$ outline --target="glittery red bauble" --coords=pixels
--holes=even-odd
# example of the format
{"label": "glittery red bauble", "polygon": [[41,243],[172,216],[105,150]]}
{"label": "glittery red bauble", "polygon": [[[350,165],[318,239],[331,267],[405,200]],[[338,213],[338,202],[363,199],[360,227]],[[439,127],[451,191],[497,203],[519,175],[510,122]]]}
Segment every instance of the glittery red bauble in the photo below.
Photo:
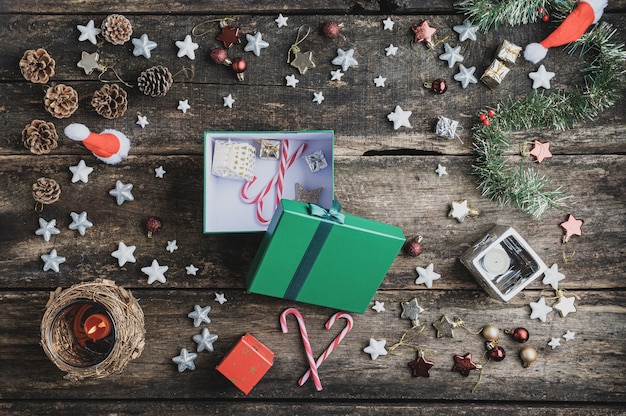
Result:
{"label": "glittery red bauble", "polygon": [[432,91],[436,93],[437,94],[442,94],[447,91],[447,82],[443,79],[437,79],[432,82],[432,88],[431,86]]}
{"label": "glittery red bauble", "polygon": [[489,350],[488,353],[489,359],[490,359],[497,362],[504,360],[506,354],[504,349],[498,346],[495,346]]}
{"label": "glittery red bauble", "polygon": [[528,341],[529,337],[529,333],[527,329],[520,327],[519,328],[515,328],[511,333],[512,336],[514,340],[520,343],[524,343]]}
{"label": "glittery red bauble", "polygon": [[419,239],[412,239],[405,244],[404,249],[407,254],[412,257],[416,257],[420,255],[422,253],[423,247]]}
{"label": "glittery red bauble", "polygon": [[340,30],[340,26],[336,22],[330,21],[332,22],[327,22],[323,27],[323,32],[325,36],[331,39],[334,39],[338,37]]}
{"label": "glittery red bauble", "polygon": [[146,223],[146,225],[148,232],[148,237],[152,237],[152,234],[161,230],[162,226],[162,223],[160,219],[156,217],[149,217]]}
{"label": "glittery red bauble", "polygon": [[227,57],[227,53],[226,49],[219,47],[215,47],[210,53],[210,57],[215,63],[220,64],[224,64],[228,58]]}

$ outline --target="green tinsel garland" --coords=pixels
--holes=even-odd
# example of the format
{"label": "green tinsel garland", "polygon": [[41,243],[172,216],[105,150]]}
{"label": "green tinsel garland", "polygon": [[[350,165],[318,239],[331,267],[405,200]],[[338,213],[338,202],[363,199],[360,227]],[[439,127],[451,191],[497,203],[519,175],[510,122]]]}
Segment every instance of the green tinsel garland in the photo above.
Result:
{"label": "green tinsel garland", "polygon": [[566,48],[570,54],[578,53],[582,58],[592,51],[596,56],[583,71],[585,84],[570,92],[558,91],[548,94],[534,92],[517,101],[510,100],[500,102],[496,107],[497,116],[493,118],[490,126],[477,125],[473,127],[474,150],[478,158],[472,170],[480,177],[478,186],[483,195],[503,204],[519,208],[526,213],[539,217],[550,207],[562,208],[567,197],[559,190],[546,190],[549,181],[543,176],[538,175],[533,169],[513,168],[502,155],[510,146],[510,141],[505,132],[530,129],[544,129],[565,130],[586,119],[593,120],[599,113],[613,105],[620,96],[620,91],[626,84],[626,51],[623,44],[616,43],[612,39],[616,32],[610,24],[602,22]]}

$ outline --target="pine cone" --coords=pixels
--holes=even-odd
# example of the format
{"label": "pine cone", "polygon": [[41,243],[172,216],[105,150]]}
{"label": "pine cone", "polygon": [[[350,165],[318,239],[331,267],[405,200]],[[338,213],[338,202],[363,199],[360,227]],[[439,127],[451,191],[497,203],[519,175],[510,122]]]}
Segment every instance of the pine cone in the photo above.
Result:
{"label": "pine cone", "polygon": [[42,120],[34,120],[28,125],[26,125],[22,132],[22,138],[24,146],[30,150],[35,155],[47,154],[58,146],[58,136],[54,124],[50,122],[46,122]]}
{"label": "pine cone", "polygon": [[75,112],[78,107],[78,92],[71,87],[63,84],[58,84],[58,85],[48,88],[44,98],[44,104],[47,111],[53,116],[60,119],[70,117]]}
{"label": "pine cone", "polygon": [[106,84],[94,93],[91,103],[97,113],[102,116],[108,119],[113,119],[123,116],[127,108],[127,92],[117,84]]}
{"label": "pine cone", "polygon": [[166,95],[170,88],[173,82],[173,76],[167,67],[161,66],[154,66],[143,71],[138,78],[138,88],[146,95],[154,97],[161,97]]}
{"label": "pine cone", "polygon": [[33,197],[37,203],[44,204],[51,204],[59,200],[61,193],[61,189],[58,183],[54,179],[43,177],[38,178],[36,183],[32,185],[32,191]]}
{"label": "pine cone", "polygon": [[47,83],[50,77],[52,77],[55,73],[55,60],[49,55],[45,49],[41,48],[36,50],[27,50],[20,61],[19,64],[22,74],[26,80],[36,83]]}
{"label": "pine cone", "polygon": [[118,14],[110,14],[103,22],[101,26],[102,34],[106,40],[115,45],[121,45],[130,40],[132,33],[132,26],[130,21],[122,15]]}

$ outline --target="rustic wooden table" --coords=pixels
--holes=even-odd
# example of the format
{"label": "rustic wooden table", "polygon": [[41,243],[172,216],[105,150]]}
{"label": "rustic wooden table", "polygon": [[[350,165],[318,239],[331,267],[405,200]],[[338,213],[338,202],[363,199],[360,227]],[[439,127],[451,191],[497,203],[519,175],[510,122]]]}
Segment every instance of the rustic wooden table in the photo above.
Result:
{"label": "rustic wooden table", "polygon": [[[444,46],[431,51],[411,44],[411,28],[426,19],[437,31],[435,39],[461,45],[466,64],[482,74],[503,39],[521,45],[542,39],[556,27],[552,22],[498,29],[461,44],[451,27],[464,21],[449,1],[302,1],[281,7],[270,1],[192,2],[138,2],[21,0],[0,3],[1,56],[0,65],[0,293],[0,414],[205,414],[210,413],[337,414],[621,414],[626,398],[625,356],[626,316],[624,277],[626,273],[626,118],[624,97],[595,120],[566,131],[523,131],[512,134],[510,163],[535,168],[573,196],[569,209],[548,211],[540,220],[481,197],[471,172],[473,161],[471,129],[479,112],[501,100],[523,96],[533,90],[528,75],[538,66],[519,61],[500,87],[490,91],[481,82],[464,90],[452,78],[456,71],[437,58]],[[399,254],[375,297],[387,310],[354,315],[354,329],[319,370],[324,389],[318,393],[310,382],[299,388],[297,378],[308,368],[297,330],[281,334],[278,317],[286,307],[295,306],[304,314],[316,356],[336,334],[322,327],[334,310],[247,293],[244,280],[262,234],[203,234],[203,132],[209,130],[264,130],[331,129],[335,131],[335,190],[345,212],[400,226],[407,237],[423,235],[424,253],[416,259]],[[133,292],[145,312],[146,345],[142,354],[117,375],[74,383],[66,380],[40,347],[40,322],[51,290],[98,278],[110,279]],[[459,261],[458,257],[496,223],[516,228],[549,266],[556,262],[566,277],[560,286],[577,297],[576,312],[562,318],[553,311],[545,322],[530,318],[529,303],[555,294],[538,280],[507,304],[489,298]],[[148,66],[165,65],[175,74],[186,67],[194,70],[191,80],[180,72],[166,97],[152,98],[128,87],[128,109],[123,117],[109,121],[96,114],[90,104],[92,93],[101,86],[96,73],[88,76],[76,66],[82,51],[99,52],[101,61],[131,85]],[[23,80],[18,63],[25,50],[44,47],[56,61],[56,74],[49,82],[70,84],[80,93],[79,109],[67,120],[52,119],[43,106],[44,87]],[[214,368],[245,332],[252,333],[277,354],[273,367],[247,397]],[[505,361],[487,364],[477,389],[478,370],[466,377],[451,371],[454,355],[470,353],[483,363],[484,339],[473,333],[489,322],[503,329],[525,326],[540,357],[527,369],[518,358],[519,345],[503,335],[500,345],[508,352]],[[413,378],[407,365],[416,353],[392,354],[373,360],[363,350],[372,338],[395,344],[411,324],[400,316],[402,303],[416,297],[425,310],[420,317],[427,325],[417,341],[434,363],[430,378]],[[207,55],[217,44],[217,18],[233,17],[242,34],[260,32],[270,45],[258,58],[238,45],[228,54],[247,58],[246,80],[240,83],[228,68],[214,64]],[[132,45],[80,42],[77,27],[93,19],[97,26],[109,13],[123,13],[133,24],[133,38],[145,33],[158,44],[150,59],[132,56]],[[106,165],[61,133],[70,122],[84,123],[96,131],[111,127],[127,133],[132,143],[130,155],[117,166]],[[191,337],[198,332],[187,316],[195,304],[212,306],[210,330],[220,336],[212,353],[199,353],[195,371],[178,372],[171,360],[183,348],[196,349]],[[21,144],[21,130],[35,118],[54,122],[60,134],[59,147],[47,155],[33,155]],[[556,74],[551,87],[568,89],[581,82],[581,61],[557,48],[542,62]],[[301,47],[312,52],[317,67],[301,76],[286,63],[287,52],[302,24],[313,29]],[[34,212],[30,186],[42,175],[56,179],[62,187],[61,200]],[[182,40],[197,24],[212,20],[214,31],[193,39],[200,45],[195,60],[177,57],[175,41]],[[329,80],[337,48],[354,48],[359,67],[350,68],[339,82]],[[537,139],[551,142],[553,157],[538,165],[531,157],[521,157],[516,144]],[[603,19],[618,28],[618,40],[626,40],[626,1],[612,1]],[[454,338],[437,338],[432,323],[443,315],[461,317],[469,331],[458,328]],[[440,114],[461,121],[460,140],[442,139],[432,132]],[[560,224],[571,213],[584,220],[583,235],[562,245]],[[465,199],[482,214],[459,223],[447,216],[451,202]],[[134,201],[118,206],[108,193],[117,180],[133,184]],[[143,269],[155,259],[168,266],[167,282],[148,285]],[[441,276],[430,289],[415,284],[415,268],[432,264]],[[136,246],[136,262],[120,267],[111,255],[121,241]],[[395,130],[386,117],[397,105],[412,112],[410,128]],[[84,236],[68,229],[71,212],[86,211],[93,225]],[[39,217],[56,220],[60,232],[47,242],[35,234]],[[69,168],[83,159],[94,169],[87,182],[72,183]],[[41,256],[55,249],[67,259],[57,272],[43,270]],[[423,83],[440,77],[450,80],[449,92],[438,96],[421,87]],[[344,25],[336,40],[325,38],[318,28],[331,19]],[[163,219],[163,230],[148,240],[144,224],[150,214]],[[577,336],[554,350],[547,343],[570,330]],[[300,81],[295,89],[285,86],[285,76],[295,74]],[[187,99],[191,107],[185,114],[177,109],[179,100]],[[387,78],[385,88],[377,88],[372,80],[379,75]],[[276,27],[278,12],[289,18],[286,27]],[[325,99],[320,106],[312,101],[313,93],[322,91]],[[389,43],[399,48],[396,56],[384,56]],[[222,305],[214,301],[215,292],[224,293],[228,301]],[[228,93],[236,100],[231,110],[222,103]],[[382,29],[387,16],[396,22],[392,31]],[[440,177],[434,172],[438,164],[446,166],[448,175]],[[164,247],[175,239],[179,248],[170,254]],[[145,129],[136,124],[138,114],[148,117]],[[199,268],[196,276],[185,273],[190,263]],[[162,179],[154,176],[158,165],[167,170]]]}

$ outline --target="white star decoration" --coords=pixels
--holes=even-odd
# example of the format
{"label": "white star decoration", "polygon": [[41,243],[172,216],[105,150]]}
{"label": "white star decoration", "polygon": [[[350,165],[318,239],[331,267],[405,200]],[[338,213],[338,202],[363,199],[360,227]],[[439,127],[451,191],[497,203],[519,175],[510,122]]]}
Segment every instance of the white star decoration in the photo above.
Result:
{"label": "white star decoration", "polygon": [[454,75],[454,79],[460,82],[463,89],[466,89],[470,83],[477,83],[477,80],[473,74],[474,74],[476,68],[474,66],[466,68],[463,64],[459,64],[459,73]]}
{"label": "white star decoration", "polygon": [[284,26],[287,26],[287,23],[288,17],[285,17],[281,14],[277,15],[279,16],[275,20],[276,23],[278,28],[280,28]]}
{"label": "white star decoration", "polygon": [[202,332],[193,336],[192,340],[198,344],[197,348],[197,352],[201,352],[205,350],[212,352],[214,351],[213,343],[218,339],[218,334],[211,334],[208,328],[203,328]]}
{"label": "white star decoration", "polygon": [[379,75],[378,77],[373,80],[377,88],[378,87],[385,87],[385,83],[386,79]]}
{"label": "white star decoration", "polygon": [[148,119],[147,121],[147,116],[144,116],[138,115],[138,119],[136,123],[138,125],[142,127],[140,128],[145,128],[145,126],[149,124]]}
{"label": "white star decoration", "polygon": [[155,168],[155,174],[156,178],[163,178],[165,173],[166,173],[165,168],[164,170],[163,166],[158,166],[160,167]]}
{"label": "white star decoration", "polygon": [[188,317],[194,321],[193,323],[194,327],[198,327],[203,323],[207,323],[207,324],[211,323],[211,319],[208,317],[209,311],[210,313],[211,308],[210,306],[202,307],[196,304],[193,311],[188,314]]}
{"label": "white star decoration", "polygon": [[478,26],[473,26],[470,20],[465,20],[462,25],[457,25],[453,27],[453,30],[459,34],[459,41],[463,42],[468,39],[475,41],[477,40],[476,32],[478,31]]}
{"label": "white star decoration", "polygon": [[541,297],[538,302],[530,302],[531,312],[530,319],[538,319],[545,323],[547,316],[548,313],[552,312],[552,307],[545,304],[545,297]]}
{"label": "white star decoration", "polygon": [[197,357],[197,353],[189,353],[186,348],[182,348],[180,353],[181,354],[171,359],[178,367],[178,371],[181,372],[185,371],[187,369],[191,370],[195,370],[195,365],[194,361]]}
{"label": "white star decoration", "polygon": [[432,262],[425,269],[421,267],[416,267],[416,271],[419,277],[415,280],[415,284],[424,284],[428,288],[432,288],[433,281],[438,279],[442,276],[434,271],[434,266]]}
{"label": "white star decoration", "polygon": [[390,44],[386,49],[385,47],[386,55],[387,56],[396,55],[397,51],[398,51],[398,47],[397,47],[392,44]]}
{"label": "white star decoration", "polygon": [[178,106],[177,109],[181,111],[185,114],[191,107],[188,102],[188,99],[184,99],[186,100],[179,100]]}
{"label": "white star decoration", "polygon": [[196,276],[197,272],[199,269],[192,264],[190,265],[185,267],[188,275],[192,275]]}
{"label": "white star decoration", "polygon": [[560,346],[560,339],[558,338],[551,338],[551,340],[548,344],[553,350],[558,346]]}
{"label": "white star decoration", "polygon": [[340,70],[342,69],[339,69],[331,71],[331,81],[340,81],[342,77],[345,74]]}
{"label": "white star decoration", "polygon": [[545,285],[551,285],[554,290],[558,289],[558,282],[565,279],[565,275],[558,271],[558,265],[555,263],[549,268],[544,271],[544,277],[542,283]]}
{"label": "white star decoration", "polygon": [[443,176],[444,175],[448,175],[446,167],[438,163],[437,168],[435,171],[439,177]]}
{"label": "white star decoration", "polygon": [[133,201],[134,198],[131,192],[134,185],[130,184],[123,184],[120,180],[116,180],[115,188],[109,191],[109,195],[116,197],[117,205],[122,205],[126,201]]}
{"label": "white star decoration", "polygon": [[542,64],[536,72],[529,73],[529,76],[533,81],[532,89],[537,89],[541,87],[547,89],[551,88],[550,84],[550,80],[555,76],[555,73],[546,71],[545,66]]}
{"label": "white star decoration", "polygon": [[554,305],[554,309],[558,310],[561,316],[561,317],[565,317],[570,313],[576,312],[576,309],[574,305],[576,298],[572,296],[573,297],[560,296],[558,302]]}
{"label": "white star decoration", "polygon": [[169,268],[168,266],[161,266],[155,258],[152,262],[151,266],[141,268],[141,270],[144,274],[148,275],[148,284],[153,284],[156,280],[162,283],[166,283],[166,278],[164,274]]}
{"label": "white star decoration", "polygon": [[88,183],[88,176],[93,170],[93,168],[87,166],[84,160],[81,159],[76,166],[70,166],[69,169],[73,175],[71,181],[73,183],[80,181],[84,183]]}
{"label": "white star decoration", "polygon": [[101,33],[101,29],[95,28],[93,20],[90,20],[86,26],[81,25],[77,25],[77,29],[82,33],[77,40],[82,41],[88,40],[95,45],[97,44],[96,36]]}
{"label": "white star decoration", "polygon": [[227,302],[227,300],[224,294],[222,293],[215,293],[215,301],[219,302],[220,304],[221,305]]}
{"label": "white star decoration", "polygon": [[318,105],[321,104],[324,100],[323,92],[319,91],[321,92],[316,92],[314,93],[314,97],[312,101],[316,102]]}
{"label": "white star decoration", "polygon": [[77,230],[81,236],[84,236],[87,229],[92,227],[94,224],[87,220],[87,213],[84,211],[79,214],[75,212],[70,213],[72,220],[68,227],[71,230]]}
{"label": "white star decoration", "polygon": [[258,32],[253,36],[249,34],[246,34],[246,38],[248,42],[246,46],[244,47],[244,51],[253,52],[258,58],[260,55],[261,49],[269,47],[269,43],[263,40],[261,32]]}
{"label": "white star decoration", "polygon": [[346,51],[338,47],[337,52],[337,56],[332,61],[332,65],[337,65],[342,67],[343,71],[347,71],[351,66],[357,66],[358,62],[353,57],[354,49],[349,49]]}
{"label": "white star decoration", "polygon": [[289,86],[295,88],[297,84],[299,81],[296,77],[296,76],[292,74],[292,75],[285,76],[286,82],[286,86]]}
{"label": "white star decoration", "polygon": [[571,331],[572,330],[568,330],[563,336],[563,337],[566,341],[566,342],[571,340],[575,338],[576,333]]}
{"label": "white star decoration", "polygon": [[227,95],[229,96],[223,97],[223,106],[225,107],[232,108],[233,104],[234,104],[235,100],[232,96],[232,94]]}
{"label": "white star decoration", "polygon": [[405,127],[410,128],[412,127],[409,121],[409,118],[413,112],[409,111],[403,111],[400,106],[396,106],[393,112],[387,115],[388,120],[393,122],[395,131],[401,127]]}
{"label": "white star decoration", "polygon": [[441,60],[448,61],[448,68],[452,68],[456,62],[462,62],[464,58],[459,52],[461,47],[457,46],[453,48],[447,43],[444,43],[445,53],[440,55],[439,58]]}
{"label": "white star decoration", "polygon": [[35,231],[35,234],[43,236],[43,237],[46,242],[50,241],[51,235],[56,235],[60,233],[60,230],[56,226],[56,219],[52,219],[52,220],[48,222],[43,219],[40,216],[39,221],[40,228]]}
{"label": "white star decoration", "polygon": [[374,310],[378,313],[383,312],[385,311],[384,302],[375,301],[375,305],[371,308]]}
{"label": "white star decoration", "polygon": [[380,356],[387,355],[387,350],[385,349],[386,341],[385,339],[378,341],[370,337],[369,346],[363,349],[364,353],[370,354],[372,360],[376,360]]}
{"label": "white star decoration", "polygon": [[172,253],[176,250],[178,249],[177,242],[177,240],[172,240],[167,242],[166,250]]}
{"label": "white star decoration", "polygon": [[463,222],[466,217],[470,214],[470,210],[468,206],[468,200],[464,200],[461,202],[452,202],[452,208],[448,215],[449,216],[455,219],[460,223]]}
{"label": "white star decoration", "polygon": [[118,249],[112,252],[111,256],[118,259],[118,264],[121,268],[123,266],[128,262],[133,263],[137,262],[133,254],[137,246],[128,246],[123,242],[118,243]]}
{"label": "white star decoration", "polygon": [[40,257],[44,262],[43,271],[53,270],[58,273],[59,271],[59,265],[65,262],[67,258],[57,255],[56,249],[52,249],[49,254],[45,254]]}
{"label": "white star decoration", "polygon": [[151,51],[157,47],[157,43],[153,41],[149,40],[147,34],[142,34],[140,38],[133,38],[131,41],[134,46],[133,55],[136,56],[143,56],[148,59],[151,58]]}
{"label": "white star decoration", "polygon": [[383,20],[384,28],[384,30],[387,30],[392,31],[395,23],[389,16],[387,19]]}
{"label": "white star decoration", "polygon": [[175,43],[179,50],[176,56],[180,58],[186,55],[190,60],[195,60],[195,50],[199,48],[198,44],[192,41],[191,35],[187,35],[183,41],[176,41]]}

